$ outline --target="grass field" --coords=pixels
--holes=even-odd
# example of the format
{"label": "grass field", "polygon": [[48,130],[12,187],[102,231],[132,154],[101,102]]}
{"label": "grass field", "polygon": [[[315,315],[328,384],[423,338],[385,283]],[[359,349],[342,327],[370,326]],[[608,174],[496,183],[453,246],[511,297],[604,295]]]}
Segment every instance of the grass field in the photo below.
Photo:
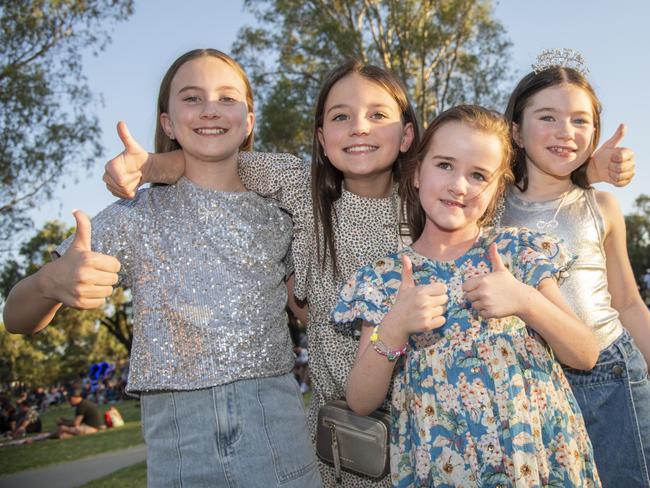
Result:
{"label": "grass field", "polygon": [[[68,439],[39,441],[32,444],[13,447],[0,448],[0,475],[10,474],[32,468],[74,460],[110,451],[134,446],[143,443],[140,426],[140,416],[139,403],[134,400],[130,400],[116,404],[125,421],[125,425],[119,428],[106,430],[95,434]],[[68,405],[64,405],[51,408],[41,416],[44,431],[56,432],[56,420],[62,416],[70,418],[74,417],[74,409]]]}
{"label": "grass field", "polygon": [[121,488],[125,487],[134,488],[146,488],[147,484],[146,469],[146,463],[142,462],[115,472],[107,476],[83,485],[82,488]]}

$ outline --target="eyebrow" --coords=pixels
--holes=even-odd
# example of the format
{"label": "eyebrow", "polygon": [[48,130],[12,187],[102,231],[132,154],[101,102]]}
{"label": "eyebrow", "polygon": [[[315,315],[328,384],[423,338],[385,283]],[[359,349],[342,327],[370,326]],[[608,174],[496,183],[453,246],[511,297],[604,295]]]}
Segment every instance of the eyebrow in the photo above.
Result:
{"label": "eyebrow", "polygon": [[[548,107],[543,107],[533,111],[535,112],[532,113],[547,112],[558,112],[558,110],[554,108]],[[591,116],[592,116],[592,112],[586,111],[579,110],[571,113],[578,114],[585,114]]]}
{"label": "eyebrow", "polygon": [[[205,91],[203,90],[205,89],[199,86],[192,85],[188,85],[183,87],[176,93],[180,94],[186,91],[193,90]],[[221,90],[227,91],[232,90],[237,92],[240,93],[240,91],[237,87],[229,85],[225,85],[223,86],[219,86],[218,89]]]}
{"label": "eyebrow", "polygon": [[[329,108],[326,113],[328,113],[332,111],[337,109],[341,109],[350,108],[350,105],[344,104],[338,104]],[[371,104],[370,107],[373,108],[382,108],[391,110],[392,109],[389,105],[381,103],[377,103],[379,104]]]}

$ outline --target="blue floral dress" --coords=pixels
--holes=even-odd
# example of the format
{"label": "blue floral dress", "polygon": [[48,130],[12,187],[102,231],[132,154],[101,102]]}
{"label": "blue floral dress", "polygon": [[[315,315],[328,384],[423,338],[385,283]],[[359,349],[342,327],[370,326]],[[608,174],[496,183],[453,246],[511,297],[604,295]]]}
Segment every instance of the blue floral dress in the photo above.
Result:
{"label": "blue floral dress", "polygon": [[401,281],[401,254],[411,257],[416,285],[443,281],[448,287],[449,298],[445,325],[431,332],[411,335],[407,355],[397,367],[392,390],[391,474],[394,487],[409,487],[582,487],[600,486],[590,442],[577,404],[560,366],[543,340],[516,317],[484,320],[473,311],[462,290],[463,279],[490,273],[491,267],[486,249],[495,241],[503,261],[518,280],[535,287],[545,278],[559,278],[570,263],[559,244],[545,235],[515,228],[495,229],[486,228],[473,247],[457,260],[446,262],[433,261],[407,248],[360,269],[342,289],[333,317],[336,322],[349,323],[362,319],[373,324],[379,324],[394,302]]}

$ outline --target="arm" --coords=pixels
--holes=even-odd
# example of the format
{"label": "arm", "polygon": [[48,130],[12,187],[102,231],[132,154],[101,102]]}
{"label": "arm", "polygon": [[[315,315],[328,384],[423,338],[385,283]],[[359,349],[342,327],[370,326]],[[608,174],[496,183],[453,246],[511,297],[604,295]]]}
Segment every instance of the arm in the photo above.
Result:
{"label": "arm", "polygon": [[82,423],[84,416],[82,415],[76,415],[73,422],[71,426],[74,427],[79,428]]}
{"label": "arm", "polygon": [[288,305],[290,309],[296,318],[303,324],[307,324],[308,320],[308,314],[309,310],[308,305],[306,301],[301,301],[297,300],[293,292],[294,288],[295,279],[295,275],[291,274],[286,283],[288,295]]}
{"label": "arm", "polygon": [[650,312],[639,293],[627,252],[625,222],[617,201],[613,195],[603,192],[596,192],[596,199],[605,221],[605,235],[604,246],[607,268],[608,289],[612,298],[612,307],[618,311],[622,323],[631,334],[642,353],[647,363],[650,364]]}
{"label": "arm", "polygon": [[[415,286],[412,276],[412,267],[408,257],[403,256],[402,282],[394,305],[381,322],[379,329],[379,339],[391,349],[398,349],[406,343],[410,334],[430,330],[441,327],[445,321],[443,316],[447,300],[446,287],[439,283],[420,286]],[[366,415],[379,407],[386,398],[395,362],[380,354],[375,350],[370,340],[373,328],[372,324],[364,322],[356,359],[347,381],[346,399],[350,408],[359,414]]]}
{"label": "arm", "polygon": [[112,295],[113,285],[118,282],[119,261],[113,257],[90,251],[91,225],[86,215],[76,211],[77,228],[74,239],[68,249],[61,258],[47,264],[34,274],[20,281],[8,295],[4,310],[4,322],[8,332],[26,334],[37,332],[49,324],[62,304],[82,309],[90,309],[102,306],[106,297]]}
{"label": "arm", "polygon": [[518,281],[505,266],[494,243],[488,249],[493,271],[483,276],[467,279],[463,286],[467,299],[471,301],[473,307],[483,318],[500,318],[515,315],[540,334],[553,350],[557,358],[563,363],[574,368],[588,370],[594,366],[598,358],[599,348],[594,335],[590,329],[577,318],[561,295],[558,287],[553,279],[545,279],[540,282],[537,289]]}
{"label": "arm", "polygon": [[626,129],[626,125],[620,124],[613,136],[594,152],[587,166],[587,178],[590,184],[605,182],[621,187],[630,183],[634,175],[635,167],[634,153],[630,149],[617,146],[625,135]]}

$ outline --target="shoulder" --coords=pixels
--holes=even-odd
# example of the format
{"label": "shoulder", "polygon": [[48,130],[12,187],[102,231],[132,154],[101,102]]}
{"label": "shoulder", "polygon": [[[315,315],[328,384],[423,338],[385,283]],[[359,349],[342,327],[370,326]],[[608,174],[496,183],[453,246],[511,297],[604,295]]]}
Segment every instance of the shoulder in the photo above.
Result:
{"label": "shoulder", "polygon": [[304,160],[292,154],[286,153],[260,152],[252,151],[241,151],[238,156],[238,161],[242,163],[261,162],[280,164],[290,167],[295,167],[300,168],[308,165]]}

